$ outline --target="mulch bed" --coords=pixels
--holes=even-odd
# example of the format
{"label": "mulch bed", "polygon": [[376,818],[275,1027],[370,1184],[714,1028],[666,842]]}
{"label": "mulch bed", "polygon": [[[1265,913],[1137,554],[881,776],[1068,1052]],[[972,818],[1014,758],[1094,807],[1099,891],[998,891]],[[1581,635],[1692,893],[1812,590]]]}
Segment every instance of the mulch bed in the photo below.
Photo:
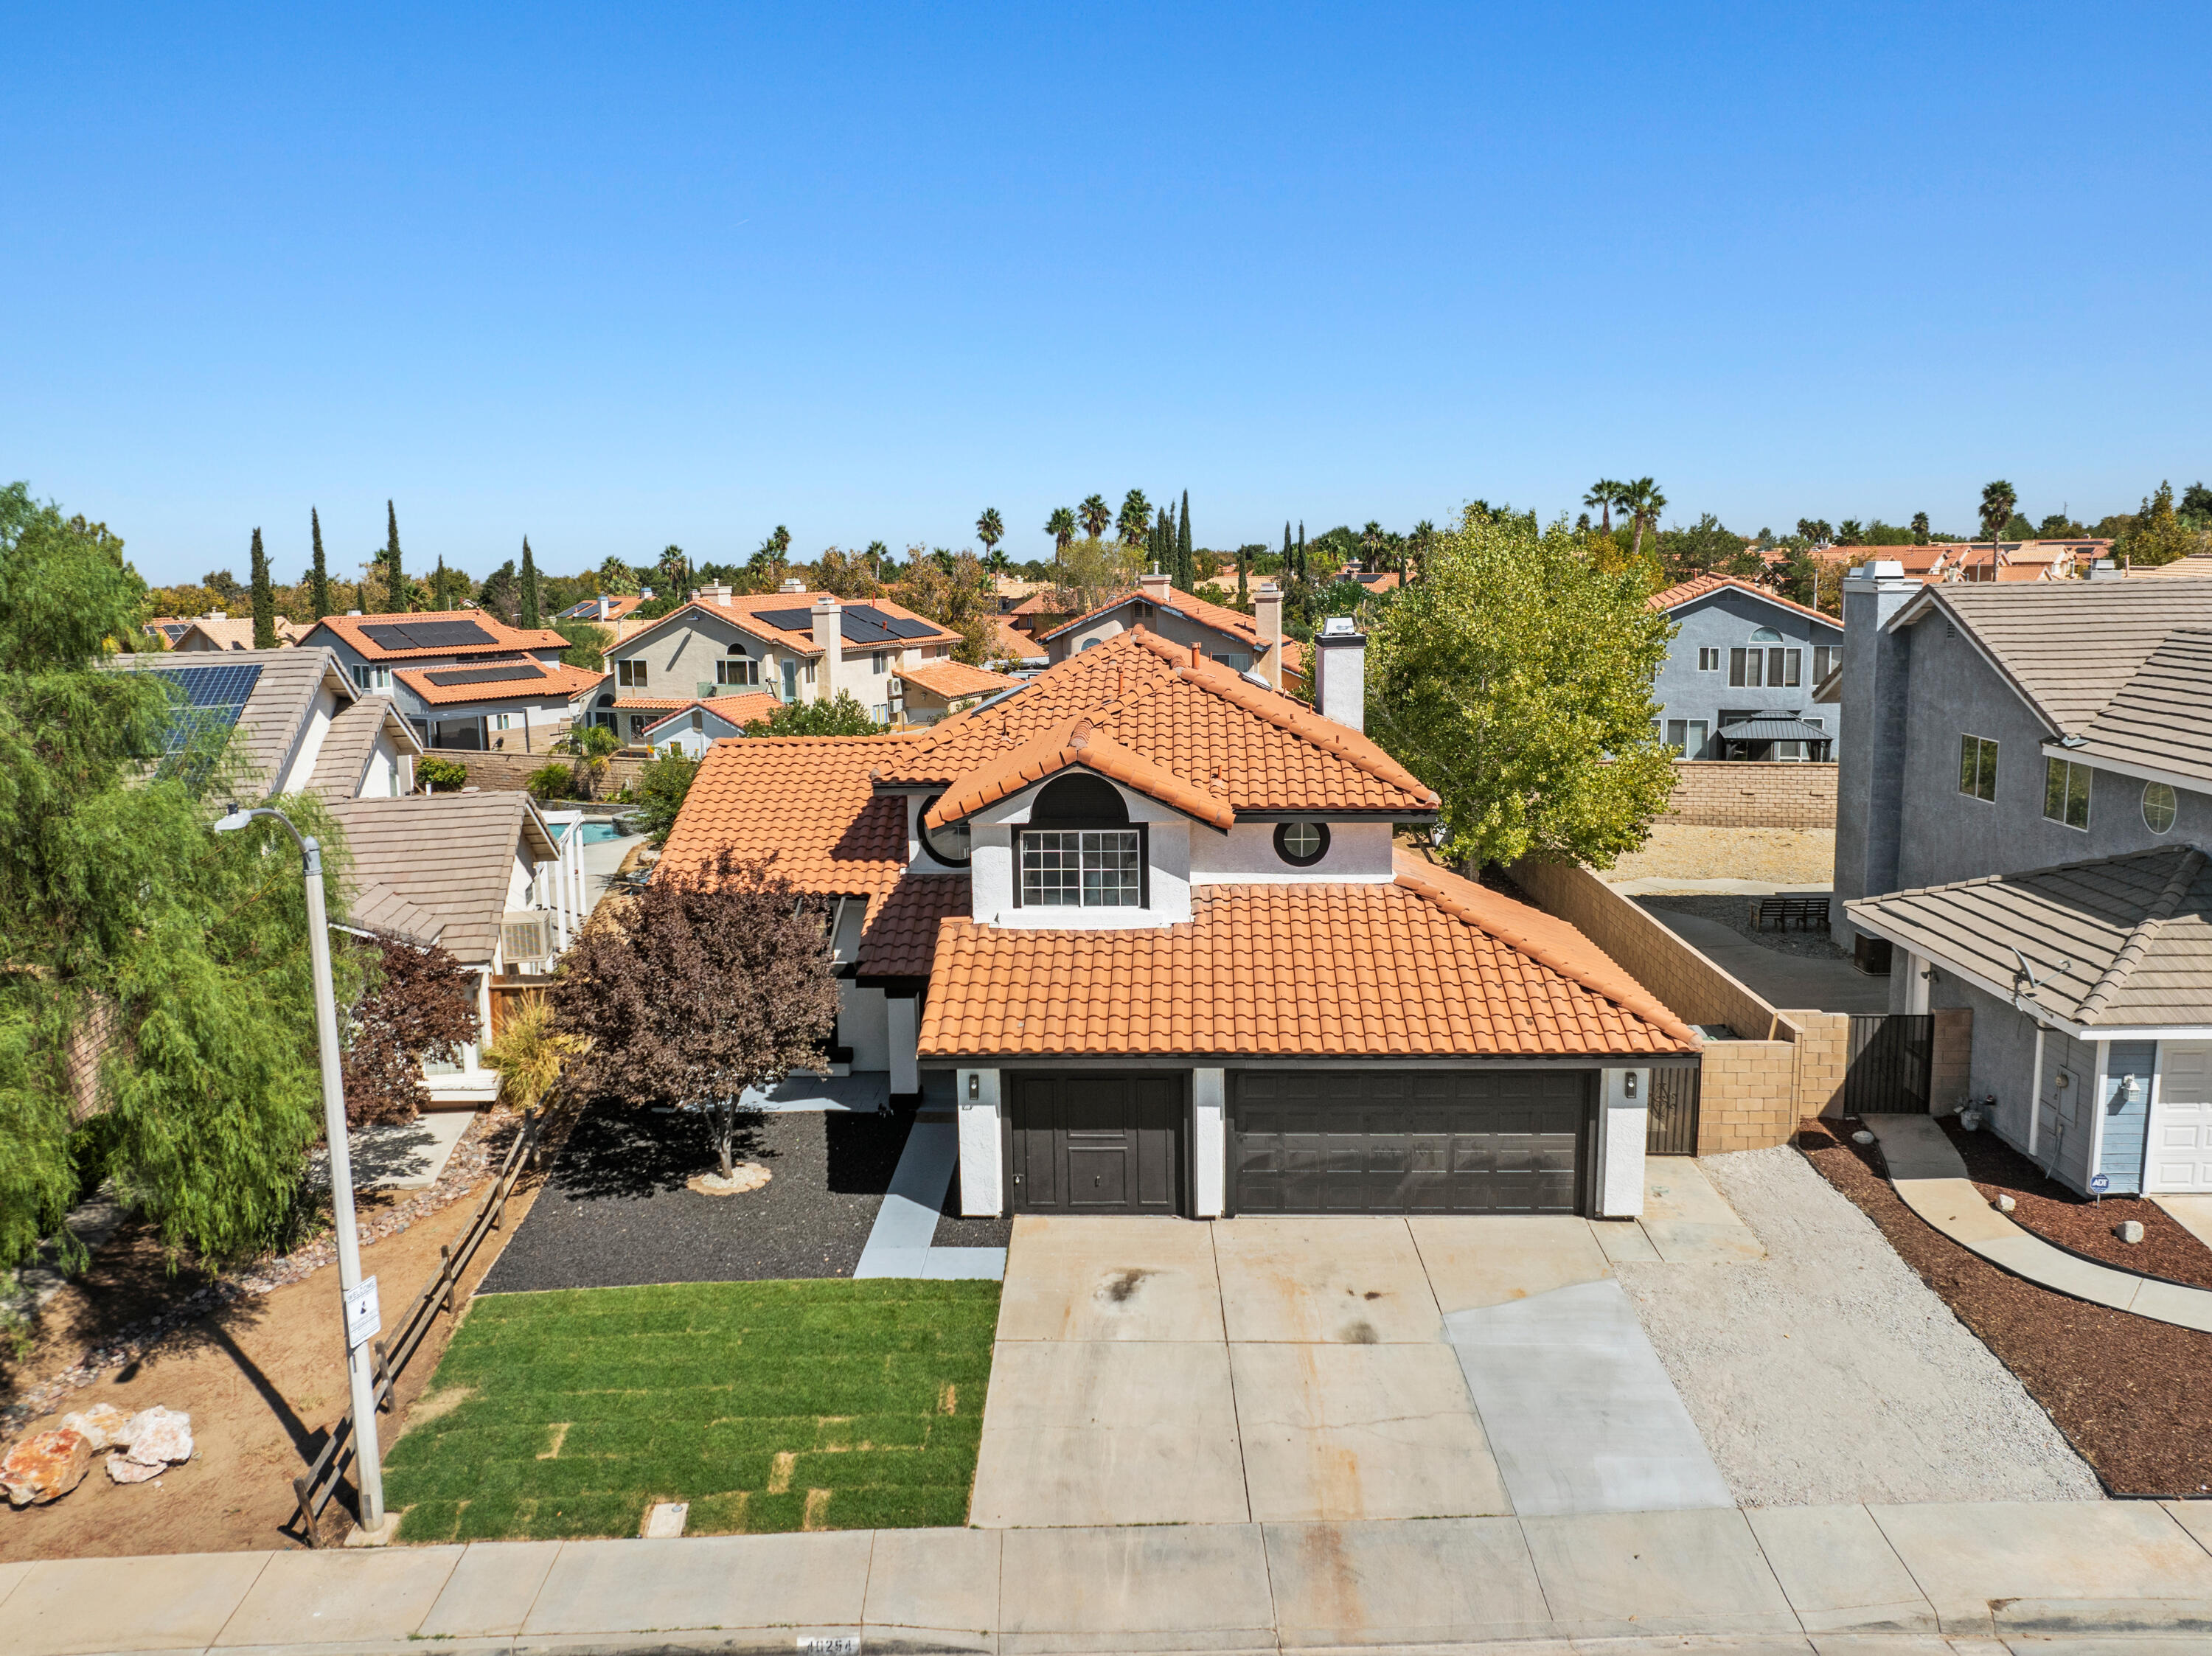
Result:
{"label": "mulch bed", "polygon": [[1878,1145],[1858,1146],[1838,1136],[1843,1127],[1815,1119],[1803,1124],[1796,1143],[1816,1169],[1875,1222],[1900,1256],[2015,1375],[2114,1495],[2198,1497],[2212,1493],[2212,1336],[2072,1299],[2011,1276],[1941,1234],[1905,1206],[1887,1180]]}
{"label": "mulch bed", "polygon": [[[2014,1197],[2016,1207],[2008,1216],[2026,1229],[2057,1245],[2123,1270],[2212,1289],[2212,1251],[2155,1203],[2141,1198],[2107,1196],[2100,1202],[2080,1196],[2044,1174],[2038,1166],[1986,1129],[1968,1133],[1953,1114],[1936,1118],[1966,1165],[1969,1177],[1986,1198],[1992,1200],[2002,1192]],[[2144,1225],[2144,1240],[2132,1245],[2119,1240],[2116,1228],[2130,1219]]]}

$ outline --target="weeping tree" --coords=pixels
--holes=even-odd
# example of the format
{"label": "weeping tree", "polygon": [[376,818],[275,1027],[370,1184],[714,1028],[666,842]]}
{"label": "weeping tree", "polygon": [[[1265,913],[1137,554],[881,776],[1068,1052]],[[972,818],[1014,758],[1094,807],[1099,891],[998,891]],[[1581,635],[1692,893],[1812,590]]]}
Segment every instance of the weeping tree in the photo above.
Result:
{"label": "weeping tree", "polygon": [[[71,1136],[97,1116],[101,1172],[175,1253],[219,1259],[254,1253],[291,1216],[305,1149],[319,1134],[321,1109],[303,888],[297,851],[281,824],[264,821],[221,836],[209,830],[226,797],[258,798],[253,778],[239,774],[223,723],[185,705],[167,671],[119,670],[118,647],[134,637],[146,586],[106,530],[34,502],[20,483],[0,490],[0,1270],[18,1262],[62,1220],[81,1178]],[[326,867],[343,883],[343,837],[312,795],[276,800],[302,831],[323,839]],[[358,993],[359,968],[342,949],[337,965],[342,1001]]]}
{"label": "weeping tree", "polygon": [[721,1176],[731,1176],[741,1095],[749,1088],[773,1088],[795,1069],[821,1067],[835,1031],[839,995],[830,958],[824,906],[773,871],[772,858],[744,860],[726,851],[697,871],[659,873],[633,901],[586,928],[568,951],[551,992],[555,1019],[562,1033],[587,1041],[577,1081],[590,1095],[633,1106],[685,1104],[708,1111]]}

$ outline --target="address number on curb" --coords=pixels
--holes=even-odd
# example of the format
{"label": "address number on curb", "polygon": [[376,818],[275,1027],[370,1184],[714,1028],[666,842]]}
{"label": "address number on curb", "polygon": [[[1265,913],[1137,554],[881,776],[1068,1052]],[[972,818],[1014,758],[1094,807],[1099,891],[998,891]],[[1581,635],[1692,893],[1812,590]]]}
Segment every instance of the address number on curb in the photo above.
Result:
{"label": "address number on curb", "polygon": [[861,1642],[858,1636],[801,1636],[797,1639],[797,1647],[802,1656],[859,1656]]}

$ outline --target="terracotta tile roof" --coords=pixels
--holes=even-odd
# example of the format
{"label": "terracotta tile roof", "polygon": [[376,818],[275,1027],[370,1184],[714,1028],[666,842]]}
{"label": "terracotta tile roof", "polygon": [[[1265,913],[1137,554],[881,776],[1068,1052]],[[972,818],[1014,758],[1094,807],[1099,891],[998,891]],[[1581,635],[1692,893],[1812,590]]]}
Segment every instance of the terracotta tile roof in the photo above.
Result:
{"label": "terracotta tile roof", "polygon": [[1735,588],[1770,603],[1813,618],[1841,630],[1841,620],[1739,579],[1705,573],[1655,594],[1647,599],[1647,607],[1655,611],[1664,612],[1724,589]]}
{"label": "terracotta tile roof", "polygon": [[[325,617],[308,633],[326,628],[366,659],[386,661],[451,658],[568,647],[567,640],[550,628],[526,629],[509,626],[496,616],[483,610],[464,610],[447,612],[380,613]],[[391,649],[372,640],[362,629],[382,625],[417,625],[461,622],[473,622],[490,637],[488,642],[439,648]]]}
{"label": "terracotta tile roof", "polygon": [[1225,832],[1235,822],[1235,812],[1219,788],[1202,789],[1107,737],[1084,717],[1053,729],[990,761],[973,773],[951,783],[923,819],[932,829],[963,818],[1073,766],[1082,765]]}
{"label": "terracotta tile roof", "polygon": [[438,706],[556,697],[568,700],[600,683],[605,674],[561,664],[548,666],[532,659],[511,663],[483,664],[481,670],[511,666],[515,676],[478,682],[439,684],[433,677],[475,670],[467,666],[402,668],[395,670],[394,676],[426,704]]}
{"label": "terracotta tile roof", "polygon": [[[1255,617],[1170,586],[1165,589],[1165,603],[1161,605],[1209,627],[1237,638],[1258,650],[1261,641]],[[1086,612],[1040,635],[1040,641],[1048,640],[1133,601],[1152,601],[1141,587],[1123,591]]]}
{"label": "terracotta tile roof", "polygon": [[1169,928],[1085,931],[996,928],[957,916],[942,919],[918,1047],[925,1056],[1212,1054],[1355,1056],[1583,1056],[1691,1052],[1700,1044],[1693,1033],[1571,926],[1438,869],[1405,858],[1393,883],[1216,886],[1194,896],[1194,919]]}
{"label": "terracotta tile roof", "polygon": [[[560,612],[559,619],[585,620],[611,625],[627,618],[638,607],[647,600],[641,596],[632,595],[605,597],[585,599]],[[607,612],[603,617],[598,612],[603,602]]]}
{"label": "terracotta tile roof", "polygon": [[994,652],[999,658],[1017,661],[1047,659],[1047,650],[1035,638],[1011,625],[1002,617],[994,617]]}
{"label": "terracotta tile roof", "polygon": [[866,895],[872,919],[903,872],[907,847],[904,799],[874,793],[870,774],[916,739],[908,734],[872,737],[760,737],[715,743],[704,755],[658,865],[659,870],[697,870],[726,850],[744,859],[775,854],[775,869],[805,892],[824,895]]}
{"label": "terracotta tile roof", "polygon": [[945,700],[981,694],[992,694],[1013,688],[1022,681],[984,669],[947,659],[933,661],[896,669],[899,678]]}
{"label": "terracotta tile roof", "polygon": [[965,919],[972,911],[971,883],[969,875],[912,873],[901,881],[881,904],[862,937],[857,970],[865,977],[921,977],[930,973],[941,920],[955,918]]}
{"label": "terracotta tile roof", "polygon": [[[625,649],[646,635],[694,614],[720,619],[781,648],[802,656],[818,655],[811,628],[787,630],[761,618],[761,612],[809,610],[827,593],[807,591],[730,595],[726,601],[697,597],[622,636],[618,645]],[[841,604],[870,607],[894,618],[920,622],[934,629],[928,634],[899,640],[900,647],[959,642],[959,634],[884,597],[840,600]],[[844,645],[847,656],[867,652],[876,646],[848,642]]]}
{"label": "terracotta tile roof", "polygon": [[[696,707],[708,711],[732,725],[741,727],[750,721],[768,719],[782,705],[779,698],[763,692],[754,692],[735,695],[674,701],[668,715],[646,729],[648,736],[681,714]],[[642,708],[644,703],[617,701],[614,710]]]}
{"label": "terracotta tile roof", "polygon": [[[253,620],[250,616],[222,618],[201,617],[188,622],[173,640],[173,648],[192,649],[190,640],[195,633],[206,640],[208,644],[198,647],[241,652],[255,648]],[[278,648],[295,645],[307,629],[280,616],[274,619],[274,631]]]}
{"label": "terracotta tile roof", "polygon": [[888,786],[940,786],[998,769],[1014,750],[1082,717],[1101,735],[1209,798],[1222,798],[1237,811],[1300,810],[1424,816],[1436,810],[1437,795],[1367,737],[1262,686],[1138,628],[1048,668],[1011,695],[940,722],[888,758],[878,779]]}

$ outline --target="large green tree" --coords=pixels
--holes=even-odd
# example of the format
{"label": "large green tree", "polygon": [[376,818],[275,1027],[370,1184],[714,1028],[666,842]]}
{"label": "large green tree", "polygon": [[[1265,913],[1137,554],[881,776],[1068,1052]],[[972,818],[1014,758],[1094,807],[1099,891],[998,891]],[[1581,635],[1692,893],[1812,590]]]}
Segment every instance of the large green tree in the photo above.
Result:
{"label": "large green tree", "polygon": [[1188,489],[1182,491],[1176,537],[1176,553],[1179,585],[1186,591],[1194,590],[1198,584],[1194,548],[1192,535]]}
{"label": "large green tree", "polygon": [[1982,493],[1980,510],[1981,535],[1986,539],[2001,538],[2017,507],[2017,492],[2008,481],[1997,480],[1986,484]]}
{"label": "large green tree", "polygon": [[[0,1267],[19,1261],[61,1218],[78,1186],[71,1131],[96,1116],[104,1173],[172,1249],[219,1259],[255,1252],[291,1212],[305,1148],[318,1131],[319,1099],[303,891],[297,852],[280,826],[264,822],[220,837],[210,832],[212,804],[240,782],[222,745],[230,731],[179,707],[167,674],[103,667],[133,635],[145,587],[112,535],[33,502],[21,483],[0,491]],[[343,878],[343,841],[312,797],[281,801],[302,830],[324,836],[329,868]],[[340,950],[340,996],[350,1002],[361,978]]]}
{"label": "large green tree", "polygon": [[253,646],[256,650],[277,648],[274,591],[260,528],[256,525],[252,534],[249,557]]}
{"label": "large green tree", "polygon": [[539,597],[539,579],[532,549],[526,535],[523,541],[520,581],[518,625],[526,628],[538,628],[541,624]]}
{"label": "large green tree", "polygon": [[1646,531],[1656,530],[1661,514],[1668,502],[1654,479],[1647,476],[1623,484],[1617,503],[1630,513],[1633,530],[1632,559],[1640,559]]}
{"label": "large green tree", "polygon": [[1142,490],[1133,488],[1127,493],[1115,522],[1120,538],[1125,545],[1134,548],[1142,546],[1152,525],[1153,513],[1149,501]]}
{"label": "large green tree", "polygon": [[387,500],[387,542],[381,557],[388,610],[392,612],[403,612],[411,609],[411,586],[404,576],[401,548],[396,521],[396,511],[392,500]]}
{"label": "large green tree", "polygon": [[1605,867],[1643,842],[1649,822],[1665,807],[1674,779],[1670,755],[1651,733],[1653,678],[1666,656],[1671,623],[1646,608],[1644,584],[1632,572],[1603,573],[1587,561],[1563,518],[1540,531],[1527,516],[1492,517],[1471,507],[1455,530],[1437,535],[1424,579],[1404,588],[1375,625],[1369,645],[1369,733],[1443,797],[1443,852],[1455,863],[1507,864],[1532,851]]}
{"label": "large green tree", "polygon": [[1054,509],[1045,525],[1045,531],[1054,537],[1055,557],[1065,549],[1074,536],[1076,523],[1074,513],[1066,507]]}
{"label": "large green tree", "polygon": [[2203,538],[2182,524],[2175,509],[2173,490],[2169,482],[2162,482],[2155,494],[2144,500],[2129,531],[2116,540],[2114,550],[2133,565],[2153,567],[2166,564],[2199,549]]}
{"label": "large green tree", "polygon": [[1087,537],[1092,539],[1101,538],[1112,520],[1112,513],[1102,494],[1094,493],[1084,500],[1077,510],[1077,517]]}

